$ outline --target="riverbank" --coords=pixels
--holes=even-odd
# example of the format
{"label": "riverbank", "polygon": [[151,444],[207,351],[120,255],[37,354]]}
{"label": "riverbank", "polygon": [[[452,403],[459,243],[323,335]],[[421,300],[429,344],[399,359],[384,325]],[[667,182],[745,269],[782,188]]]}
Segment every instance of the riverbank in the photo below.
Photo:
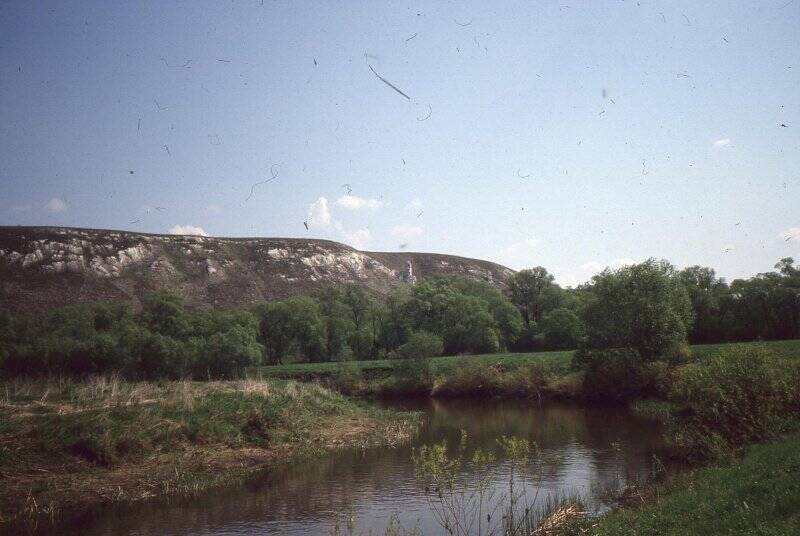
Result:
{"label": "riverbank", "polygon": [[628,536],[649,534],[670,535],[743,534],[783,535],[800,534],[800,433],[794,433],[768,443],[748,446],[740,457],[728,462],[705,467],[678,474],[666,482],[647,489],[643,495],[631,495],[627,505],[597,519],[586,521],[582,520],[565,527],[558,533],[564,536],[591,535],[616,536]]}
{"label": "riverbank", "polygon": [[[308,363],[295,363],[253,368],[251,373],[260,377],[269,378],[291,379],[299,381],[316,381],[349,395],[367,397],[426,396],[442,397],[525,397],[583,402],[585,398],[583,372],[576,372],[572,367],[573,350],[544,352],[485,354],[470,356],[443,356],[420,360],[385,360]],[[698,345],[690,346],[690,361],[697,362],[710,359],[732,349],[758,347],[766,350],[778,360],[800,361],[800,340]],[[665,380],[657,377],[653,381]]]}
{"label": "riverbank", "polygon": [[277,380],[214,382],[124,382],[117,379],[98,378],[88,382],[63,381],[19,381],[0,384],[0,526],[13,524],[25,529],[38,522],[65,519],[98,504],[134,501],[161,495],[192,493],[240,479],[275,464],[335,449],[399,444],[409,439],[417,426],[414,414],[382,410],[346,398],[319,385]]}

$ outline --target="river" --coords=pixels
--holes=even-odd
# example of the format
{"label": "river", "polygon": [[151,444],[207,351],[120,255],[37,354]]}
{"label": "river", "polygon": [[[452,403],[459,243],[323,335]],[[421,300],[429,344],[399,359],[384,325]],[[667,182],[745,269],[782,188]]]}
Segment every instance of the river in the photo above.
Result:
{"label": "river", "polygon": [[[549,495],[580,494],[594,513],[607,508],[603,491],[626,483],[647,478],[653,468],[653,454],[659,446],[660,433],[655,424],[630,416],[625,410],[585,408],[547,404],[541,407],[529,401],[428,400],[390,406],[423,411],[423,427],[411,444],[398,448],[339,451],[321,458],[279,466],[239,486],[216,489],[190,499],[159,499],[129,506],[110,508],[87,517],[74,532],[87,535],[236,535],[285,534],[290,536],[330,534],[338,514],[352,514],[358,529],[382,535],[390,515],[395,514],[406,529],[418,524],[424,534],[443,534],[432,515],[424,491],[414,476],[411,448],[446,440],[449,445],[457,445],[463,428],[468,434],[468,451],[477,447],[498,453],[497,439],[503,435],[523,437],[537,444],[541,451],[540,463],[530,468],[539,481],[527,480],[529,498],[538,489],[536,505],[544,505]],[[493,462],[492,483],[499,494],[507,490],[509,466],[504,459]]]}

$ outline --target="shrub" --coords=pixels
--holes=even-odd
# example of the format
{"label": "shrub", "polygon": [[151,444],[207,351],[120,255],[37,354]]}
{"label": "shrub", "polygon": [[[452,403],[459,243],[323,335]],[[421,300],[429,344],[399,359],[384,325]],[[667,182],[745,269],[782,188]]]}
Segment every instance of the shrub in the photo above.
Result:
{"label": "shrub", "polygon": [[464,356],[459,359],[457,365],[437,383],[434,392],[435,396],[490,396],[495,393],[499,382],[500,370],[496,367],[490,366],[471,356]]}
{"label": "shrub", "polygon": [[361,368],[353,361],[343,361],[338,364],[336,371],[331,375],[331,384],[342,393],[349,395],[358,393],[361,389],[363,382],[363,374]]}
{"label": "shrub", "polygon": [[407,342],[400,346],[397,351],[397,357],[406,359],[411,358],[427,358],[441,355],[443,351],[443,342],[441,337],[427,332],[422,331],[411,334]]}
{"label": "shrub", "polygon": [[585,368],[582,392],[585,397],[593,400],[614,403],[623,403],[647,394],[648,381],[641,357],[637,351],[632,349],[608,349],[610,350],[584,351],[578,357]]}
{"label": "shrub", "polygon": [[792,379],[793,371],[789,365],[777,361],[767,350],[757,347],[733,347],[717,355],[684,368],[675,385],[671,397],[683,407],[676,425],[672,431],[672,443],[688,459],[719,458],[741,444],[772,438],[787,428],[792,405],[797,400],[799,387]]}
{"label": "shrub", "polygon": [[688,343],[682,342],[676,342],[670,345],[664,352],[661,357],[665,361],[671,365],[675,366],[689,363],[692,359],[692,353]]}
{"label": "shrub", "polygon": [[693,320],[693,311],[686,289],[669,263],[651,259],[643,263],[624,267],[613,271],[608,269],[593,277],[582,314],[586,330],[586,344],[593,349],[628,347],[636,349],[643,360],[649,361],[657,359],[676,342],[685,341],[687,332]]}
{"label": "shrub", "polygon": [[425,395],[429,394],[433,385],[433,375],[430,363],[430,359],[426,357],[410,357],[412,358],[396,359],[393,363],[392,378],[389,383],[384,385],[385,390],[394,394],[421,395]]}
{"label": "shrub", "polygon": [[575,348],[581,337],[582,326],[578,317],[574,312],[566,308],[561,307],[544,314],[540,323],[546,345],[550,348],[556,348],[560,349],[569,348]]}

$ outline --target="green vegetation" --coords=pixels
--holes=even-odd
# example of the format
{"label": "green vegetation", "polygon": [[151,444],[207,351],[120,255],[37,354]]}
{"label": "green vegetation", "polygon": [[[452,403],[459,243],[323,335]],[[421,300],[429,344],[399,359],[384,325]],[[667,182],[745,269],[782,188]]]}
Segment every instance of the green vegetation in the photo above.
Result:
{"label": "green vegetation", "polygon": [[[543,267],[521,271],[512,277],[508,298],[491,285],[460,278],[433,278],[396,290],[380,302],[359,286],[327,287],[314,294],[227,311],[187,311],[174,295],[153,295],[136,314],[124,305],[97,304],[68,307],[38,318],[0,313],[0,374],[6,377],[78,377],[114,373],[129,380],[195,378],[205,383],[44,382],[7,381],[5,401],[0,409],[0,468],[15,483],[0,495],[3,511],[16,517],[44,512],[85,496],[93,484],[114,485],[98,494],[103,500],[201,488],[212,484],[247,452],[243,471],[287,453],[308,453],[354,439],[391,442],[408,435],[409,425],[402,417],[366,409],[318,384],[298,385],[293,380],[316,380],[346,395],[518,396],[626,404],[665,423],[673,455],[685,461],[734,460],[742,447],[796,430],[800,405],[800,340],[729,344],[717,342],[800,337],[800,271],[784,258],[775,272],[725,284],[708,269],[694,267],[679,271],[666,262],[653,260],[615,270],[607,269],[577,289],[560,289]],[[210,380],[237,378],[249,372],[268,379],[255,382],[215,382]],[[539,347],[560,351],[509,353]],[[453,460],[438,459],[446,469]],[[693,341],[718,344],[687,345]]]}
{"label": "green vegetation", "polygon": [[678,407],[676,418],[671,420],[668,437],[683,459],[692,460],[725,457],[740,445],[771,439],[796,426],[800,404],[800,363],[779,361],[766,349],[754,346],[735,348],[681,369],[672,385],[670,397]]}
{"label": "green vegetation", "polygon": [[40,513],[55,514],[69,506],[85,506],[94,502],[133,500],[159,494],[191,492],[243,476],[262,467],[297,456],[312,455],[337,447],[395,444],[410,437],[415,425],[413,415],[381,410],[356,403],[320,386],[289,381],[182,382],[123,382],[116,378],[99,377],[87,382],[62,381],[11,381],[0,385],[0,473],[5,481],[0,492],[0,521],[32,521]]}
{"label": "green vegetation", "polygon": [[[514,536],[537,534],[536,527],[547,523],[548,517],[575,502],[567,499],[537,505],[538,493],[537,485],[542,476],[541,454],[536,444],[523,438],[503,436],[497,439],[498,453],[478,448],[467,457],[467,434],[462,430],[461,439],[454,449],[449,449],[446,442],[422,446],[413,453],[416,477],[422,487],[434,518],[446,534],[468,536],[473,534]],[[496,476],[489,468],[499,455],[507,462],[508,473],[507,488],[499,492],[493,485]]]}
{"label": "green vegetation", "polygon": [[[388,395],[409,394],[408,384],[403,390],[396,381],[402,368],[424,369],[429,378],[428,383],[413,391],[419,394],[433,394],[437,396],[531,396],[578,400],[586,397],[622,403],[637,398],[628,391],[634,386],[637,393],[667,398],[676,368],[664,362],[655,362],[640,368],[636,359],[631,377],[598,376],[598,384],[583,380],[588,373],[573,368],[574,350],[528,353],[483,354],[472,356],[443,356],[407,364],[401,359],[392,359],[330,363],[298,363],[261,367],[251,370],[252,374],[267,378],[277,378],[323,382],[348,394],[371,395]],[[685,361],[698,362],[713,358],[732,348],[764,348],[779,361],[800,360],[800,340],[691,346]]]}
{"label": "green vegetation", "polygon": [[728,464],[707,467],[677,475],[667,482],[648,489],[645,496],[630,507],[616,510],[596,520],[571,522],[562,527],[560,535],[596,535],[608,536],[740,534],[785,535],[800,533],[800,478],[800,435],[796,433],[772,442],[748,447],[742,456]]}
{"label": "green vegetation", "polygon": [[311,362],[376,361],[370,368],[382,368],[379,361],[436,355],[475,354],[517,351],[581,349],[575,366],[582,369],[589,365],[584,358],[603,359],[600,350],[626,348],[636,351],[643,362],[683,360],[687,353],[680,348],[686,341],[699,343],[800,338],[800,272],[788,257],[776,265],[777,271],[728,284],[716,278],[712,269],[691,267],[679,272],[666,261],[651,260],[616,270],[607,269],[577,289],[561,289],[544,267],[522,270],[511,277],[507,296],[491,284],[458,277],[437,277],[399,288],[379,300],[359,286],[325,287],[312,294],[225,311],[189,311],[176,296],[161,293],[147,297],[139,313],[122,304],[91,304],[66,307],[37,317],[0,312],[0,373],[3,377],[102,374],[113,372],[132,380],[162,378],[228,379],[240,377],[246,368],[259,365]]}

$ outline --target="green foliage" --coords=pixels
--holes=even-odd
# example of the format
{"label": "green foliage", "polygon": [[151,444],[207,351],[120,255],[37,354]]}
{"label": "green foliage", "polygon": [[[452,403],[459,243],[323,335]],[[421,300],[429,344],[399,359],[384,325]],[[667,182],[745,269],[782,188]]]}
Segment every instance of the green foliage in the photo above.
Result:
{"label": "green foliage", "polygon": [[336,370],[330,378],[330,382],[336,389],[344,394],[350,395],[359,393],[362,387],[363,377],[363,371],[356,361],[348,360],[342,361],[336,364]]}
{"label": "green foliage", "polygon": [[575,348],[578,344],[581,338],[583,329],[580,320],[575,312],[566,308],[560,307],[543,314],[540,325],[546,345],[550,348],[560,349]]}
{"label": "green foliage", "polygon": [[2,346],[6,355],[0,363],[0,372],[7,376],[32,375],[62,375],[81,376],[115,371],[131,379],[180,378],[193,375],[202,379],[236,377],[244,368],[261,363],[262,346],[257,342],[258,323],[254,315],[244,310],[194,313],[185,310],[178,299],[163,293],[147,298],[142,314],[134,315],[127,306],[116,304],[84,304],[65,307],[38,319],[15,317],[10,321],[17,327]]}
{"label": "green foliage", "polygon": [[752,534],[781,536],[800,533],[800,478],[800,434],[793,434],[780,440],[766,444],[750,446],[736,463],[711,466],[681,474],[652,490],[656,498],[636,508],[620,508],[600,518],[585,522],[584,526],[563,534],[598,536],[668,535],[673,536],[717,534],[748,535]]}
{"label": "green foliage", "polygon": [[671,431],[672,441],[684,457],[690,459],[719,458],[741,445],[774,437],[791,424],[787,417],[796,407],[799,388],[796,364],[779,361],[768,351],[757,346],[732,347],[725,352],[685,367],[681,370],[670,397],[682,407],[675,429]]}
{"label": "green foliage", "polygon": [[405,308],[408,320],[412,328],[419,331],[427,331],[441,336],[444,344],[444,351],[449,354],[463,353],[493,352],[499,350],[499,341],[497,324],[485,299],[462,292],[454,280],[446,278],[434,278],[417,284],[412,290]]}
{"label": "green foliage", "polygon": [[467,448],[468,436],[462,429],[459,444],[450,449],[446,442],[422,446],[412,452],[416,478],[423,489],[433,516],[447,534],[467,536],[471,534],[500,535],[510,536],[534,534],[535,499],[529,500],[527,479],[537,483],[542,476],[535,471],[541,467],[537,463],[539,452],[535,444],[531,444],[527,439],[504,436],[498,439],[499,455],[506,459],[509,470],[507,490],[498,490],[493,487],[495,475],[491,468],[498,455],[493,452],[475,448],[470,457]]}
{"label": "green foliage", "polygon": [[586,346],[591,349],[614,348],[634,348],[645,361],[656,359],[670,346],[686,340],[687,332],[693,320],[693,313],[687,292],[672,266],[664,261],[657,262],[651,259],[643,263],[614,270],[607,269],[593,278],[587,302],[582,314],[586,329]]}
{"label": "green foliage", "polygon": [[499,363],[491,363],[472,356],[459,358],[457,365],[437,381],[434,394],[440,397],[475,397],[498,396],[529,397],[540,397],[542,393],[548,386],[550,376],[540,364],[521,364],[512,368]]}
{"label": "green foliage", "polygon": [[623,403],[646,394],[648,383],[642,359],[636,350],[630,349],[611,349],[607,350],[580,351],[576,354],[576,358],[581,364],[585,371],[582,390],[585,397],[593,400],[614,403]]}
{"label": "green foliage", "polygon": [[397,356],[404,359],[415,358],[423,358],[434,357],[442,354],[443,350],[443,343],[441,337],[427,332],[415,332],[408,338],[407,342],[400,346],[397,351]]}
{"label": "green foliage", "polygon": [[554,278],[544,267],[536,267],[532,269],[522,270],[513,275],[509,283],[513,303],[519,307],[526,327],[530,328],[531,325],[537,323],[546,310],[557,307],[560,296],[560,289],[554,282]]}
{"label": "green foliage", "polygon": [[325,327],[320,312],[318,302],[310,297],[296,297],[281,301],[264,303],[256,306],[256,314],[259,319],[259,340],[264,346],[266,357],[270,363],[282,363],[284,358],[289,355],[296,355],[308,360],[318,360],[322,356],[325,342]]}
{"label": "green foliage", "polygon": [[69,306],[37,317],[0,312],[0,373],[4,376],[63,374],[80,376],[117,370],[127,378],[234,378],[245,367],[264,362],[274,364],[350,360],[380,360],[388,356],[419,353],[417,332],[426,332],[441,339],[444,355],[490,353],[501,350],[566,349],[582,345],[586,351],[610,348],[634,348],[645,362],[664,360],[676,367],[690,361],[685,337],[693,341],[770,339],[800,336],[800,272],[789,257],[776,264],[776,271],[726,285],[711,269],[694,266],[677,273],[668,263],[652,261],[597,275],[589,285],[563,290],[554,283],[553,276],[540,267],[516,273],[509,282],[509,298],[488,283],[460,277],[436,277],[398,288],[378,301],[360,285],[327,286],[310,296],[296,297],[233,310],[208,312],[187,310],[178,297],[162,292],[147,297],[139,314],[120,304],[86,304]]}

